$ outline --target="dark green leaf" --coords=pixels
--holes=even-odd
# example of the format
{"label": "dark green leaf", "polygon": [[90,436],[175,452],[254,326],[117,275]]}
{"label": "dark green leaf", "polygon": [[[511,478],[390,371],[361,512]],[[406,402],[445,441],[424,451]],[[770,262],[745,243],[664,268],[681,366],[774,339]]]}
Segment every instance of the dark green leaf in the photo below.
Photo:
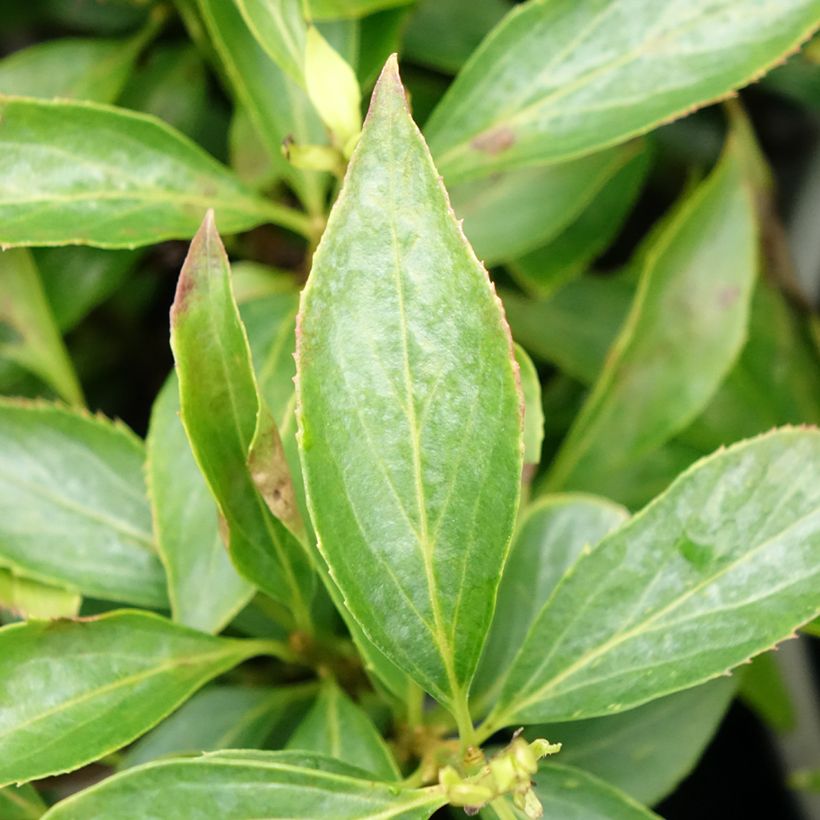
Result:
{"label": "dark green leaf", "polygon": [[48,808],[32,785],[24,785],[19,787],[11,786],[0,789],[0,816],[5,820],[38,820]]}
{"label": "dark green leaf", "polygon": [[787,732],[795,728],[795,710],[781,670],[773,653],[767,653],[757,657],[743,673],[739,694],[740,699],[760,716],[773,731]]}

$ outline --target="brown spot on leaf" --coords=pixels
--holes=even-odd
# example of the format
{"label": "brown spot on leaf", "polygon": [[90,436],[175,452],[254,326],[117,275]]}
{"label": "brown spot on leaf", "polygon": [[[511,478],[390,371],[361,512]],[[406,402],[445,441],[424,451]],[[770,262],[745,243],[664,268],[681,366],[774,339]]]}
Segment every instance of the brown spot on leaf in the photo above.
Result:
{"label": "brown spot on leaf", "polygon": [[516,136],[514,131],[506,126],[501,126],[479,135],[472,140],[471,145],[475,149],[494,156],[504,152],[514,145],[516,141]]}

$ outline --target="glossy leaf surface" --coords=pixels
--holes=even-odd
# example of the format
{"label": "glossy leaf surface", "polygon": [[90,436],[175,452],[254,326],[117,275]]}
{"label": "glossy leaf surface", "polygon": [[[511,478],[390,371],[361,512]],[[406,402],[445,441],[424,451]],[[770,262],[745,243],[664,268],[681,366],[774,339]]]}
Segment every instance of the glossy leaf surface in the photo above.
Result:
{"label": "glossy leaf surface", "polygon": [[255,197],[234,175],[192,142],[154,118],[114,108],[85,103],[0,97],[0,114],[3,124],[0,134],[0,243],[7,245],[89,244],[109,248],[134,247],[167,239],[192,237],[207,208],[215,208],[226,231],[236,232],[272,220],[297,230],[303,229],[301,218],[282,206]]}
{"label": "glossy leaf surface", "polygon": [[784,639],[817,613],[817,578],[820,571],[820,431],[787,429],[741,443],[696,463],[663,494],[583,557],[564,579],[537,618],[511,670],[494,719],[501,723],[559,721],[613,713],[713,678]]}
{"label": "glossy leaf surface", "polygon": [[323,753],[329,756],[363,769],[381,780],[389,781],[400,779],[400,773],[390,751],[367,715],[332,681],[328,681],[323,686],[315,703],[294,732],[288,744],[289,749]]}
{"label": "glossy leaf surface", "polygon": [[[301,627],[308,624],[308,603],[312,594],[313,577],[307,552],[281,521],[272,514],[256,488],[248,466],[248,458],[260,415],[268,412],[260,402],[247,339],[231,289],[229,262],[209,212],[190,248],[180,275],[173,307],[171,341],[179,376],[181,416],[196,459],[228,525],[230,555],[241,573],[275,599],[290,607]],[[294,492],[287,475],[279,488],[282,495]]]}
{"label": "glossy leaf surface", "polygon": [[254,586],[237,573],[231,562],[219,531],[218,508],[195,461],[179,415],[179,384],[173,373],[154,402],[147,441],[147,474],[157,548],[166,570],[171,610],[175,621],[206,632],[219,632],[254,593]]}
{"label": "glossy leaf surface", "polygon": [[253,655],[271,651],[271,642],[221,639],[176,626],[162,618],[145,613],[122,611],[83,621],[24,622],[0,629],[0,783],[21,782],[75,769],[125,745],[152,727],[207,681]]}
{"label": "glossy leaf surface", "polygon": [[167,605],[164,573],[153,547],[150,514],[143,475],[144,450],[141,442],[122,425],[48,404],[24,404],[6,400],[0,403],[0,564],[31,578],[64,587],[97,598],[159,608]]}
{"label": "glossy leaf surface", "polygon": [[750,190],[746,187],[734,143],[730,143],[719,165],[659,231],[646,253],[640,283],[630,312],[608,356],[606,364],[564,442],[547,478],[547,488],[595,489],[598,476],[616,474],[618,469],[665,442],[694,418],[714,394],[742,348],[757,265],[755,214]]}
{"label": "glossy leaf surface", "polygon": [[582,155],[622,141],[712,101],[753,80],[802,43],[817,26],[820,15],[819,0],[783,0],[774,5],[765,0],[670,0],[661,4],[651,0],[535,0],[515,8],[487,38],[457,78],[430,119],[426,132],[440,170],[451,182],[524,165],[551,163]]}
{"label": "glossy leaf surface", "polygon": [[141,816],[161,816],[166,820],[188,820],[192,815],[211,816],[216,805],[223,820],[251,820],[262,817],[312,820],[321,817],[355,820],[381,819],[424,820],[445,802],[437,790],[406,790],[373,782],[360,770],[321,756],[290,752],[217,752],[197,758],[157,762],[117,775],[58,804],[46,815],[51,820],[86,820],[127,815],[136,812]]}
{"label": "glossy leaf surface", "polygon": [[297,354],[300,445],[311,510],[321,549],[351,612],[379,648],[436,697],[450,704],[460,701],[475,669],[492,612],[492,602],[515,513],[521,470],[521,411],[508,330],[486,274],[459,231],[424,143],[409,115],[394,60],[390,60],[379,80],[365,127],[319,249],[302,299]]}

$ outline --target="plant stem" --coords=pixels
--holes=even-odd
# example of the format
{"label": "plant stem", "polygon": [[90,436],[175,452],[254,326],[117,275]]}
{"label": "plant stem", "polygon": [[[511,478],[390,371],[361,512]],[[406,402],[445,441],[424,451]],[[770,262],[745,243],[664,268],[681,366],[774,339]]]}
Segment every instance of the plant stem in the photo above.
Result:
{"label": "plant stem", "polygon": [[470,713],[466,697],[463,692],[457,692],[453,704],[452,714],[455,719],[461,743],[462,751],[466,751],[467,747],[480,745]]}
{"label": "plant stem", "polygon": [[499,797],[491,802],[490,804],[499,819],[500,820],[516,820],[516,815],[505,798]]}
{"label": "plant stem", "polygon": [[271,222],[291,230],[308,239],[312,239],[315,232],[313,220],[305,214],[298,210],[284,204],[268,200],[261,200],[260,208]]}

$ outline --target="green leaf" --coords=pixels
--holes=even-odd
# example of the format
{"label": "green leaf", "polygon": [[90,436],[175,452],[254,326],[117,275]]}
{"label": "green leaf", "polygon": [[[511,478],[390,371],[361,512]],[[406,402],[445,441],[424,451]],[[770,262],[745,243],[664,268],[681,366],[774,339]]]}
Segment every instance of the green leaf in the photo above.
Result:
{"label": "green leaf", "polygon": [[[247,461],[259,421],[266,418],[264,405],[260,400],[247,339],[231,289],[229,262],[209,212],[191,246],[179,279],[171,317],[171,341],[179,378],[182,419],[195,457],[228,525],[230,556],[241,573],[276,600],[290,607],[299,627],[309,629],[308,605],[312,594],[314,578],[305,548],[269,510],[256,488]],[[287,474],[279,487],[280,495],[292,499],[294,491]]]}
{"label": "green leaf", "polygon": [[365,770],[381,780],[390,781],[400,779],[400,773],[388,748],[368,717],[333,681],[329,680],[322,687],[318,699],[292,735],[288,744],[289,749],[322,753]]}
{"label": "green leaf", "polygon": [[73,617],[78,614],[81,602],[80,595],[61,588],[40,583],[17,575],[5,569],[0,569],[0,609],[5,609],[23,618],[36,618],[43,619],[63,617]]}
{"label": "green leaf", "polygon": [[153,547],[150,513],[143,476],[144,451],[141,442],[124,426],[54,405],[32,404],[6,400],[0,402],[0,564],[22,575],[97,598],[160,608],[167,605],[164,574]]}
{"label": "green leaf", "polygon": [[541,399],[541,387],[538,374],[530,358],[522,347],[516,343],[514,348],[515,358],[519,368],[519,376],[525,409],[523,438],[524,442],[524,457],[525,473],[528,466],[532,468],[540,462],[541,450],[544,434],[544,418]]}
{"label": "green leaf", "polygon": [[[751,295],[757,268],[755,213],[750,190],[745,186],[733,139],[715,171],[695,190],[673,220],[659,232],[647,254],[633,306],[607,358],[606,364],[554,461],[545,486],[550,489],[566,488],[596,490],[599,477],[613,474],[665,442],[692,421],[713,396],[741,350],[745,336]],[[719,278],[714,275],[716,268],[724,272]]]}
{"label": "green leaf", "polygon": [[171,624],[163,618],[146,613],[121,611],[82,621],[30,621],[0,629],[0,701],[5,705],[0,715],[0,784],[23,782],[75,769],[120,748],[151,728],[206,682],[251,656],[277,651],[273,642],[232,640],[212,637]]}
{"label": "green leaf", "polygon": [[152,505],[157,548],[166,570],[170,603],[174,620],[205,632],[219,632],[252,597],[255,588],[238,574],[231,563],[219,532],[218,510],[193,456],[179,416],[179,384],[172,373],[154,403],[147,441],[147,477]]}
{"label": "green leaf", "polygon": [[790,779],[790,785],[794,788],[820,793],[820,770],[802,770],[793,774]]}
{"label": "green leaf", "polygon": [[267,744],[281,744],[298,724],[315,696],[316,686],[312,683],[283,687],[212,686],[200,691],[158,726],[131,746],[124,754],[121,768],[128,768],[173,755],[184,755],[229,748],[255,749]]}
{"label": "green leaf", "polygon": [[[222,0],[196,0],[210,38],[216,51],[237,102],[246,111],[275,166],[283,174],[310,214],[324,214],[327,175],[300,170],[287,163],[282,154],[282,143],[288,136],[300,144],[319,144],[327,141],[325,129],[304,91],[288,78],[261,47],[246,24],[235,3]],[[220,214],[220,223],[225,230],[225,224]]]}
{"label": "green leaf", "polygon": [[45,295],[39,273],[29,250],[21,248],[0,253],[0,354],[27,369],[41,379],[69,404],[84,406],[82,390]]}
{"label": "green leaf", "polygon": [[[225,230],[234,233],[270,220],[298,232],[307,232],[306,218],[287,207],[255,197],[234,175],[188,139],[153,117],[90,103],[35,100],[0,96],[0,242],[6,246],[25,245],[89,244],[109,248],[134,247],[173,238],[191,238],[206,209],[217,208]],[[37,174],[28,173],[31,167],[37,167]]]}
{"label": "green leaf", "polygon": [[580,215],[607,182],[611,179],[635,156],[638,146],[631,145],[545,168],[517,170],[495,175],[488,179],[481,179],[460,183],[451,188],[453,209],[458,217],[464,219],[464,230],[479,258],[489,265],[513,259],[534,249],[558,235]]}
{"label": "green leaf", "polygon": [[0,816],[5,820],[38,820],[45,812],[47,807],[33,786],[29,785],[18,786],[10,786],[0,789]]}
{"label": "green leaf", "polygon": [[237,0],[237,5],[248,27],[264,50],[292,80],[303,87],[305,83],[304,70],[307,27],[302,12],[302,0],[276,0],[272,2],[265,0]]}
{"label": "green leaf", "polygon": [[577,157],[623,141],[724,96],[755,79],[800,45],[818,25],[820,6],[819,0],[781,0],[775,6],[763,0],[670,0],[664,3],[636,0],[614,3],[607,0],[535,0],[515,8],[482,44],[453,83],[425,129],[440,170],[450,182],[521,166],[551,163]]}
{"label": "green leaf", "polygon": [[[543,816],[547,818],[560,818],[564,820],[653,820],[659,820],[658,816],[609,784],[577,768],[553,763],[542,765],[537,774],[537,781],[534,790],[543,808]],[[491,807],[482,811],[482,816],[489,818],[525,818],[524,813],[517,810],[504,798],[505,814],[500,814]]]}
{"label": "green leaf", "polygon": [[364,130],[317,253],[302,301],[297,349],[297,396],[302,461],[313,521],[326,560],[350,611],[376,645],[429,692],[465,717],[464,694],[477,663],[492,613],[494,595],[513,524],[521,478],[521,400],[517,388],[508,329],[487,276],[459,231],[425,144],[408,113],[395,59],[389,60],[377,85]]}
{"label": "green leaf", "polygon": [[160,816],[165,820],[188,820],[193,816],[212,817],[216,806],[220,817],[242,820],[264,817],[303,818],[307,820],[324,817],[352,820],[399,818],[403,820],[424,820],[445,803],[439,789],[401,790],[394,785],[376,783],[366,779],[366,773],[329,758],[290,752],[216,752],[192,759],[161,761],[119,774],[74,795],[51,809],[47,820],[88,820],[93,817]]}
{"label": "green leaf", "polygon": [[615,786],[641,803],[653,805],[672,792],[694,767],[717,729],[737,689],[737,678],[719,678],[706,684],[650,702],[637,708],[615,715],[568,723],[542,725],[527,728],[527,736],[544,736],[562,743],[561,762],[584,770]]}
{"label": "green leaf", "polygon": [[713,678],[793,634],[794,629],[818,614],[817,587],[820,570],[820,431],[785,429],[735,445],[697,463],[673,483],[669,489],[580,560],[560,584],[536,620],[513,665],[489,726],[585,718],[617,712]]}
{"label": "green leaf", "polygon": [[359,18],[384,9],[408,5],[413,0],[307,0],[307,7],[312,18],[316,20],[353,18]]}
{"label": "green leaf", "polygon": [[758,714],[774,732],[787,732],[795,728],[796,720],[794,707],[784,678],[773,653],[766,653],[755,658],[747,669],[743,672],[739,695],[741,700]]}
{"label": "green leaf", "polygon": [[560,580],[582,553],[625,520],[627,515],[624,509],[603,499],[579,494],[542,497],[526,509],[518,528],[506,565],[499,590],[493,622],[471,692],[471,711],[476,715],[485,714],[498,697],[512,663],[529,630]]}
{"label": "green leaf", "polygon": [[649,169],[649,152],[645,150],[638,153],[608,180],[592,201],[576,219],[547,244],[510,263],[508,267],[520,285],[526,290],[538,296],[547,297],[560,286],[580,275],[596,256],[603,252],[619,232],[640,191]]}

